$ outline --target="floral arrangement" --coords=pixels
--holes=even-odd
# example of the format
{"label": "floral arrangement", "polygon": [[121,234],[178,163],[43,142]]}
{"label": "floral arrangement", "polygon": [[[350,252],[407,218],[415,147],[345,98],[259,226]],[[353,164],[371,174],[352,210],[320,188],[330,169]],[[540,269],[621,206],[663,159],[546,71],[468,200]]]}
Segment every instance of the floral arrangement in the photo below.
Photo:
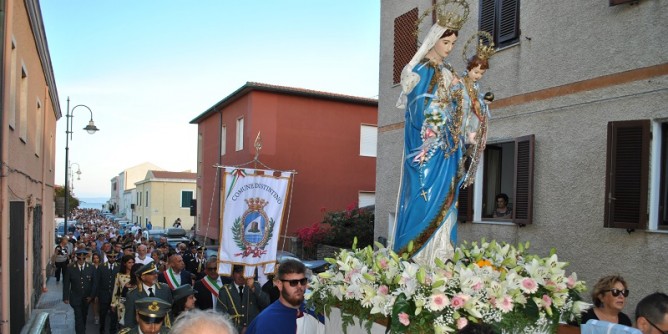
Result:
{"label": "floral arrangement", "polygon": [[344,333],[349,325],[353,325],[355,317],[362,320],[368,332],[374,321],[387,322],[393,333],[424,333],[442,333],[455,332],[471,322],[491,324],[499,332],[517,333],[554,332],[560,321],[574,321],[589,304],[580,302],[579,294],[585,290],[584,281],[578,281],[575,272],[566,277],[565,269],[567,262],[559,262],[554,250],[545,258],[527,254],[528,242],[515,247],[509,244],[483,241],[479,243],[465,243],[456,249],[452,260],[445,262],[437,260],[433,266],[422,266],[408,260],[408,254],[399,255],[377,243],[375,252],[371,246],[361,249],[354,247],[352,251],[342,250],[335,259],[326,259],[331,265],[329,270],[313,277],[306,299],[310,306],[328,315],[333,307],[341,308]]}

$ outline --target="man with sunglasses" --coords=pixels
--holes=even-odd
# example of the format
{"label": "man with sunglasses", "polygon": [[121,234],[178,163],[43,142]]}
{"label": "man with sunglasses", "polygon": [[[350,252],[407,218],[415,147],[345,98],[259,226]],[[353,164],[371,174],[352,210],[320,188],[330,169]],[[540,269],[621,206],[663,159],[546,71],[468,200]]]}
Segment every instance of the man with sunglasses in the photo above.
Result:
{"label": "man with sunglasses", "polygon": [[217,310],[230,315],[239,333],[244,334],[247,327],[260,312],[269,305],[270,301],[269,297],[261,288],[260,284],[254,281],[254,277],[244,278],[244,267],[236,264],[233,268],[232,278],[233,282],[225,285],[218,291],[218,295],[216,307]]}
{"label": "man with sunglasses", "polygon": [[85,334],[85,327],[89,306],[96,293],[96,270],[93,265],[85,261],[89,251],[85,249],[80,249],[76,251],[76,262],[69,265],[64,275],[63,298],[63,302],[70,305],[74,309],[75,325],[75,330],[77,334]]}
{"label": "man with sunglasses", "polygon": [[196,303],[199,309],[204,310],[209,309],[213,309],[218,297],[218,293],[224,284],[232,283],[228,277],[224,281],[219,275],[217,269],[218,262],[217,257],[211,257],[204,264],[206,275],[195,283],[194,288],[197,292],[196,296],[197,300]]}
{"label": "man with sunglasses", "polygon": [[246,334],[320,334],[325,332],[324,319],[305,308],[304,299],[304,295],[308,285],[308,281],[304,264],[296,260],[285,260],[280,264],[277,277],[274,281],[280,292],[280,296],[278,300],[267,307],[249,326]]}
{"label": "man with sunglasses", "polygon": [[664,293],[656,292],[645,297],[640,301],[636,307],[636,328],[640,329],[643,334],[668,334],[668,295]]}

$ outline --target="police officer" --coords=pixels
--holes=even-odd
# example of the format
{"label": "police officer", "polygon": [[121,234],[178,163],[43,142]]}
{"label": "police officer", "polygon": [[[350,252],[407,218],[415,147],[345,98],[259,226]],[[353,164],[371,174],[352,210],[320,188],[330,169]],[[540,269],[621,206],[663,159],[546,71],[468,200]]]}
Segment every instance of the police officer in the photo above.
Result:
{"label": "police officer", "polygon": [[167,284],[158,282],[158,272],[154,263],[151,262],[139,268],[135,273],[139,277],[137,288],[132,290],[128,291],[126,298],[125,305],[126,308],[124,320],[125,326],[130,327],[134,327],[136,323],[134,314],[135,310],[135,302],[146,297],[156,297],[161,299],[171,305],[173,301],[172,292]]}
{"label": "police officer", "polygon": [[165,325],[165,319],[171,309],[171,304],[159,298],[153,297],[145,297],[136,301],[134,309],[136,309],[135,316],[137,325],[131,328],[126,328],[120,331],[119,334],[134,334],[139,333],[148,334],[169,333],[169,329]]}
{"label": "police officer", "polygon": [[64,276],[63,297],[63,302],[70,305],[74,309],[75,323],[75,329],[77,334],[85,334],[85,325],[87,317],[89,305],[95,295],[97,279],[96,278],[96,270],[93,265],[85,261],[89,251],[85,249],[76,250],[76,261],[68,266]]}
{"label": "police officer", "polygon": [[117,332],[118,322],[118,318],[115,312],[112,311],[110,306],[115,282],[115,278],[120,269],[120,265],[116,263],[117,254],[115,250],[112,250],[106,254],[108,261],[98,267],[97,271],[98,287],[96,295],[99,303],[100,321],[100,333],[105,333],[105,323],[108,313],[111,312],[109,316],[110,320],[109,328],[111,334]]}

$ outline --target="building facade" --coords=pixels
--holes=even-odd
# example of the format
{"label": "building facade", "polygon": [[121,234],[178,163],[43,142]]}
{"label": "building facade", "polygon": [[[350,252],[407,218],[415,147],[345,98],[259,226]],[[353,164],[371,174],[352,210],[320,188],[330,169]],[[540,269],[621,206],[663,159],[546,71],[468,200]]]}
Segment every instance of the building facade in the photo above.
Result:
{"label": "building facade", "polygon": [[0,243],[0,333],[18,333],[32,312],[46,283],[46,270],[54,241],[55,209],[54,188],[56,123],[62,116],[40,9],[38,0],[30,1],[1,1],[0,25],[3,37],[0,52],[3,64],[0,77],[1,106],[0,113],[0,149],[2,178],[0,176],[0,212],[1,216]]}
{"label": "building facade", "polygon": [[177,218],[181,220],[182,228],[190,230],[194,224],[194,217],[190,217],[190,208],[191,200],[195,199],[196,179],[196,173],[184,172],[179,172],[157,171],[149,170],[143,180],[135,183],[136,202],[134,212],[134,222],[138,222],[144,229],[149,221],[155,229],[162,229],[172,227]]}
{"label": "building facade", "polygon": [[196,235],[209,241],[219,239],[221,175],[216,165],[236,166],[244,164],[249,167],[263,168],[259,163],[253,163],[256,151],[254,144],[257,137],[261,136],[260,162],[272,169],[297,171],[292,188],[292,199],[281,232],[281,237],[295,235],[296,230],[322,220],[324,211],[342,210],[352,203],[361,202],[366,204],[374,202],[375,180],[377,100],[295,88],[283,87],[249,82],[191,121],[198,126],[197,217]]}
{"label": "building facade", "polygon": [[[618,273],[625,277],[632,291],[627,312],[645,295],[658,290],[666,291],[668,232],[667,194],[668,126],[668,56],[665,45],[668,41],[668,1],[635,1],[613,6],[618,1],[572,0],[554,2],[505,0],[470,0],[470,15],[448,60],[460,73],[465,69],[462,55],[464,42],[480,28],[489,31],[499,47],[481,83],[482,91],[492,91],[497,99],[492,103],[487,146],[474,186],[461,194],[459,200],[459,241],[496,240],[514,243],[530,241],[534,252],[546,256],[554,246],[562,261],[569,261],[572,270],[591,287],[601,276]],[[417,40],[412,34],[416,17],[433,4],[431,0],[402,2],[382,1],[377,195],[375,234],[386,238],[393,228],[403,139],[403,114],[394,106],[400,91],[398,74],[417,48]],[[490,213],[495,207],[494,197],[499,193],[506,193],[514,213],[510,220],[492,219]],[[428,19],[421,26],[421,40],[433,21]]]}
{"label": "building facade", "polygon": [[149,162],[146,162],[141,164],[125,169],[115,177],[111,179],[111,191],[109,204],[115,208],[115,211],[112,210],[116,217],[124,218],[130,221],[135,221],[134,216],[133,207],[137,204],[135,201],[135,183],[144,179],[148,170],[163,170],[162,168]]}

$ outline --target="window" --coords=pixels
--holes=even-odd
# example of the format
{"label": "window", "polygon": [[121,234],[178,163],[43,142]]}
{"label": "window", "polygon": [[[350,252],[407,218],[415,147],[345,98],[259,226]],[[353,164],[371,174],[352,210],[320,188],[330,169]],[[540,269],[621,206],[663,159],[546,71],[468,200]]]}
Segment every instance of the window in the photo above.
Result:
{"label": "window", "polygon": [[400,82],[401,72],[403,68],[410,60],[417,51],[417,37],[414,33],[415,28],[415,23],[418,19],[418,9],[415,8],[394,19],[394,54],[393,67],[393,84],[397,84]]}
{"label": "window", "polygon": [[661,230],[668,230],[668,214],[667,210],[668,198],[668,154],[668,122],[652,122],[648,120],[608,122],[608,133],[606,165],[606,184],[604,222],[604,227],[634,229]]}
{"label": "window", "polygon": [[148,190],[144,193],[146,194],[145,197],[145,207],[149,207],[149,194]]}
{"label": "window", "polygon": [[139,192],[137,192],[137,205],[140,206],[141,206],[142,202],[142,195],[141,191]]}
{"label": "window", "polygon": [[183,208],[190,208],[191,201],[193,198],[193,191],[185,191],[185,190],[181,192],[181,203],[180,207]]}
{"label": "window", "polygon": [[369,125],[361,125],[360,140],[360,156],[377,157],[377,127]]}
{"label": "window", "polygon": [[[475,182],[472,186],[460,190],[458,208],[459,220],[468,221],[505,221],[523,225],[532,223],[532,212],[534,144],[534,135],[529,135],[504,142],[488,143],[479,164]],[[506,207],[512,210],[511,217],[506,219],[494,218],[493,214],[496,208],[496,195],[504,193],[509,199]]]}
{"label": "window", "polygon": [[236,124],[236,144],[235,148],[237,152],[243,149],[244,139],[244,118],[242,117],[243,118],[238,118]]}
{"label": "window", "polygon": [[21,73],[21,77],[19,97],[19,123],[19,138],[25,143],[27,143],[28,123],[28,89],[29,87],[28,82],[27,71],[24,64]]}
{"label": "window", "polygon": [[358,207],[361,208],[366,206],[375,205],[375,192],[364,191],[360,191],[358,194]]}
{"label": "window", "polygon": [[224,124],[221,129],[220,140],[220,155],[223,156],[225,155],[226,151],[226,127]]}
{"label": "window", "polygon": [[493,36],[496,47],[504,47],[518,42],[520,33],[519,24],[520,14],[519,16],[520,0],[480,0],[479,26],[479,30],[488,32]]}

